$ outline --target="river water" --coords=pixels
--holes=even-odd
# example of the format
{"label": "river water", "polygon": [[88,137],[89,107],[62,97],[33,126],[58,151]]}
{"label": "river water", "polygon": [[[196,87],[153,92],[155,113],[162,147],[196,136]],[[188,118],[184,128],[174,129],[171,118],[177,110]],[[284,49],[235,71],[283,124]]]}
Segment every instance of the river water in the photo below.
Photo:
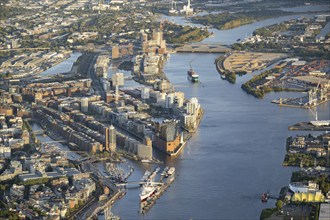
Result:
{"label": "river water", "polygon": [[[197,97],[206,111],[197,133],[192,137],[179,155],[175,157],[169,157],[156,151],[157,156],[165,162],[164,166],[175,166],[179,175],[171,186],[148,212],[144,215],[139,215],[139,197],[140,189],[136,188],[129,189],[125,197],[115,203],[112,211],[123,219],[258,219],[263,208],[274,207],[275,201],[270,200],[267,204],[261,203],[259,195],[263,192],[268,191],[272,194],[277,194],[282,186],[288,185],[292,171],[297,168],[281,167],[285,152],[286,137],[297,134],[307,134],[307,132],[288,131],[288,126],[301,121],[314,120],[313,115],[309,110],[303,109],[280,107],[269,102],[280,97],[297,97],[303,95],[299,93],[288,93],[284,92],[267,94],[264,99],[257,99],[243,91],[240,86],[258,72],[239,77],[234,85],[220,79],[214,64],[217,54],[199,54],[181,53],[179,54],[172,54],[164,69],[166,74],[177,90],[185,93],[187,98]],[[215,31],[215,37],[206,39],[202,42],[229,44],[261,27],[297,17],[298,16],[286,16],[254,23],[230,30],[222,31]],[[201,84],[191,84],[185,76],[191,61],[193,67],[200,76]],[[139,180],[146,169],[152,170],[155,166],[138,164],[129,180],[134,181]],[[320,119],[330,119],[330,102],[317,107]],[[184,23],[183,18],[173,17],[178,21]]]}

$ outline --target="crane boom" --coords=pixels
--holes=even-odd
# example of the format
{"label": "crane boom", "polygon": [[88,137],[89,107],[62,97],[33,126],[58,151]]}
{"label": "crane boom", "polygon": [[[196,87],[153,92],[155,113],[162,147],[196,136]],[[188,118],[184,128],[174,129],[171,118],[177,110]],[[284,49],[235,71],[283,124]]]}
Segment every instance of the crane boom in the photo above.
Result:
{"label": "crane boom", "polygon": [[309,109],[315,117],[315,121],[318,121],[318,117],[317,110],[314,112],[310,107]]}

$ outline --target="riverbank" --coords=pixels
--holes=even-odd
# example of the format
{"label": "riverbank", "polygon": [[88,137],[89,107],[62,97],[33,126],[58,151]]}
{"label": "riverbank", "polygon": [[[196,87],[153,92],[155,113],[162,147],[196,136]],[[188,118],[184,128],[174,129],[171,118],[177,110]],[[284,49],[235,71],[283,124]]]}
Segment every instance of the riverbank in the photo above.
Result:
{"label": "riverbank", "polygon": [[257,10],[253,11],[242,11],[235,13],[228,13],[208,14],[201,16],[196,16],[191,18],[190,20],[195,23],[201,24],[207,26],[212,26],[212,27],[220,30],[224,30],[236,28],[241,26],[259,21],[264,20],[275,17],[285,16],[295,14],[292,12],[287,12],[280,10]]}
{"label": "riverbank", "polygon": [[212,34],[206,29],[202,29],[202,28],[186,26],[178,25],[174,23],[170,22],[165,22],[163,26],[164,30],[164,39],[170,44],[184,44],[188,43],[199,42],[210,36]]}

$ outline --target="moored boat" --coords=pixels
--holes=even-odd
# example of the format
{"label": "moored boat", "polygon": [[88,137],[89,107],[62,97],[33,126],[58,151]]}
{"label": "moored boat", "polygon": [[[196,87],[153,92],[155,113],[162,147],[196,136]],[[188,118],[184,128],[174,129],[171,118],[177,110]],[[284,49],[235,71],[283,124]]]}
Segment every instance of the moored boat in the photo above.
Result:
{"label": "moored boat", "polygon": [[167,172],[166,177],[171,176],[175,171],[175,167],[173,167],[169,168],[169,170]]}

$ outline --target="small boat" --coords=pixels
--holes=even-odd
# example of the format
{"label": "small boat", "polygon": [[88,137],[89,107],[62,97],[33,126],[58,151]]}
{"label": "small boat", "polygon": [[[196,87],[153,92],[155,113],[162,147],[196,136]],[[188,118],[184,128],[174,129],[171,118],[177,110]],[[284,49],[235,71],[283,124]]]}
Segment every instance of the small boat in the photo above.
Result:
{"label": "small boat", "polygon": [[169,168],[165,176],[165,177],[169,177],[170,176],[175,172],[175,167],[170,167],[172,168]]}
{"label": "small boat", "polygon": [[166,166],[161,174],[161,176],[165,176],[166,175],[169,168],[170,167]]}
{"label": "small boat", "polygon": [[175,171],[175,168],[173,167],[171,167],[168,171],[168,175],[172,175]]}
{"label": "small boat", "polygon": [[142,182],[146,182],[149,177],[151,173],[147,170],[141,179]]}

